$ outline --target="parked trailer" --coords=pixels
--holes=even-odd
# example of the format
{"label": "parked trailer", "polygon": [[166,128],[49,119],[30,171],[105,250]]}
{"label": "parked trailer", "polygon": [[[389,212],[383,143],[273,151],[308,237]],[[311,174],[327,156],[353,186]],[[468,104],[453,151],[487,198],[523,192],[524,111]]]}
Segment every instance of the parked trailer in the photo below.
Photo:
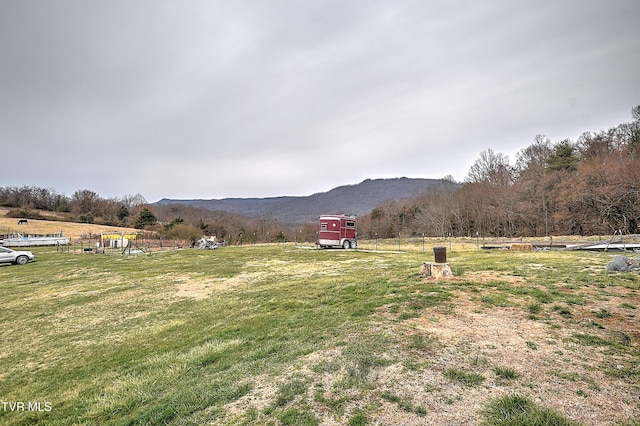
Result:
{"label": "parked trailer", "polygon": [[356,218],[351,216],[339,215],[322,215],[319,220],[319,228],[317,245],[321,248],[357,248]]}

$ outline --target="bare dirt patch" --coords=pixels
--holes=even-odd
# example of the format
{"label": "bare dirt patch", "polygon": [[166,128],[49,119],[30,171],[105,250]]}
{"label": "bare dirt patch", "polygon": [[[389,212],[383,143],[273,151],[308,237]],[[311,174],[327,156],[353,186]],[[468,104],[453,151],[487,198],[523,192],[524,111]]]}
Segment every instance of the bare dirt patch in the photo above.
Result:
{"label": "bare dirt patch", "polygon": [[227,290],[234,287],[254,283],[265,279],[269,274],[263,271],[256,272],[243,272],[235,276],[227,278],[208,278],[199,276],[181,275],[172,276],[171,279],[176,282],[176,296],[180,298],[192,298],[198,300],[206,298],[217,292]]}
{"label": "bare dirt patch", "polygon": [[[484,404],[493,398],[512,393],[527,395],[542,405],[557,409],[574,420],[587,424],[610,424],[613,418],[621,421],[640,415],[639,388],[602,372],[601,366],[606,363],[606,348],[580,345],[572,337],[579,329],[561,328],[544,323],[527,319],[522,311],[509,308],[477,311],[471,303],[464,304],[457,301],[455,315],[425,315],[407,322],[418,331],[440,342],[433,353],[424,354],[432,366],[415,374],[400,373],[390,367],[381,374],[380,386],[387,386],[402,394],[412,395],[415,403],[422,404],[437,417],[422,420],[414,424],[475,424],[479,422],[478,414]],[[444,377],[442,372],[449,368],[460,368],[478,373],[486,379],[480,386],[469,387],[454,383]],[[496,376],[496,367],[509,368],[517,373],[518,379],[505,381]],[[381,424],[392,420],[392,413],[381,412]]]}
{"label": "bare dirt patch", "polygon": [[500,281],[512,284],[517,284],[524,285],[526,282],[525,278],[511,275],[505,273],[493,271],[479,271],[477,272],[471,272],[467,273],[463,276],[457,276],[453,275],[438,277],[440,278],[428,277],[424,278],[424,282],[435,282],[439,281],[456,282],[465,282],[484,283]]}
{"label": "bare dirt patch", "polygon": [[[526,396],[542,406],[554,409],[573,420],[585,425],[611,425],[637,418],[640,414],[640,385],[632,379],[622,380],[606,368],[625,369],[635,361],[623,353],[612,355],[612,346],[584,344],[575,335],[598,335],[591,325],[595,314],[605,334],[619,332],[630,337],[629,345],[639,345],[635,310],[629,308],[629,298],[615,297],[589,305],[572,307],[574,317],[565,321],[561,318],[544,321],[531,319],[521,305],[498,307],[478,303],[477,294],[463,291],[452,291],[456,296],[448,302],[454,306],[453,310],[427,309],[417,318],[398,322],[397,315],[383,309],[379,312],[386,320],[379,333],[409,338],[420,334],[428,343],[421,348],[396,347],[381,356],[394,361],[387,365],[372,369],[366,378],[366,383],[342,389],[349,376],[349,359],[340,346],[312,353],[302,359],[286,373],[275,379],[269,377],[255,378],[253,392],[226,407],[227,417],[239,416],[249,408],[261,412],[275,400],[278,386],[297,375],[308,383],[308,390],[297,399],[307,404],[324,425],[343,424],[360,409],[367,407],[370,424],[436,425],[449,424],[481,424],[483,409],[489,401],[507,395],[516,394]],[[491,271],[482,271],[459,277],[446,277],[447,281],[476,283],[507,282],[515,286],[527,285],[524,278]],[[445,374],[452,369],[479,375],[479,384],[469,384],[453,380]],[[500,376],[499,370],[508,370],[514,374],[513,379]],[[335,366],[319,372],[317,365]],[[339,408],[331,407],[327,401],[333,401]],[[611,366],[612,359],[621,364]]]}

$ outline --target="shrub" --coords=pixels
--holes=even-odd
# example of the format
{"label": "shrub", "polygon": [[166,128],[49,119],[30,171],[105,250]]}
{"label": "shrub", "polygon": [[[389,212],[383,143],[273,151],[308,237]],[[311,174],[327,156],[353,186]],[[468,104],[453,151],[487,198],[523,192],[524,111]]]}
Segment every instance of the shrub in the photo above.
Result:
{"label": "shrub", "polygon": [[497,426],[517,425],[522,426],[542,426],[546,425],[563,426],[572,426],[576,424],[568,419],[560,413],[544,407],[540,407],[528,398],[517,395],[508,395],[491,401],[482,412],[484,419],[483,424]]}
{"label": "shrub", "polygon": [[467,371],[463,369],[457,368],[450,368],[443,372],[444,376],[453,381],[456,381],[464,385],[469,386],[476,386],[483,382],[485,379],[481,374],[471,371]]}
{"label": "shrub", "polygon": [[498,377],[503,379],[510,380],[517,378],[519,375],[516,371],[510,368],[500,367],[496,367],[495,369],[494,367],[494,372]]}

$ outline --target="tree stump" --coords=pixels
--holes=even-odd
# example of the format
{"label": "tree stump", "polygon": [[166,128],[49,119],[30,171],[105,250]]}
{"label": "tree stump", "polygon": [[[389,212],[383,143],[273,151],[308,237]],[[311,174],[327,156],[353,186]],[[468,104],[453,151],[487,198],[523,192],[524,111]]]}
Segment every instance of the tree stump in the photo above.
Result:
{"label": "tree stump", "polygon": [[437,279],[441,277],[454,276],[449,262],[443,263],[428,262],[424,262],[420,273],[423,278],[432,277]]}

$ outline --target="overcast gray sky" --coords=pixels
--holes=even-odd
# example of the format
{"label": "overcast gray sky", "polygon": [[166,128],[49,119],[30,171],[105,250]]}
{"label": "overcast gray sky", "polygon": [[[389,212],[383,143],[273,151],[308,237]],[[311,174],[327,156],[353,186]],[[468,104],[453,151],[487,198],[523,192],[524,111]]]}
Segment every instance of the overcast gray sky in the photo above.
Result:
{"label": "overcast gray sky", "polygon": [[640,0],[341,1],[314,1],[0,0],[0,186],[32,185],[52,188],[69,196],[78,189],[91,189],[106,198],[141,193],[151,203],[163,197],[181,198],[267,197],[285,195],[307,195],[370,178],[409,177],[438,179],[450,174],[460,182],[482,150],[491,149],[515,159],[515,153],[531,144],[536,134],[546,134],[553,142],[631,121],[631,108],[640,103]]}

